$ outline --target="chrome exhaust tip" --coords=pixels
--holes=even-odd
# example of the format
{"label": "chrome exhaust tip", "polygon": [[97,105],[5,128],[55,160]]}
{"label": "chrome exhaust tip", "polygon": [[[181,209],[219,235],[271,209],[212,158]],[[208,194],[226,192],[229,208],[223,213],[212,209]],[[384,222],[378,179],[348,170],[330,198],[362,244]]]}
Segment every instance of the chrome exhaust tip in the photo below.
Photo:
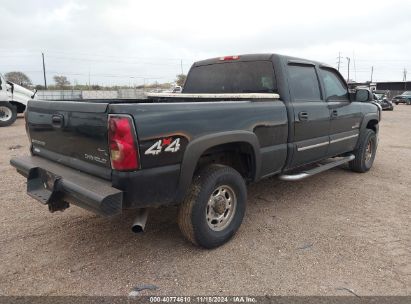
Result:
{"label": "chrome exhaust tip", "polygon": [[148,209],[142,208],[144,209],[139,209],[137,210],[137,214],[135,218],[131,228],[134,233],[139,233],[144,232],[148,216]]}

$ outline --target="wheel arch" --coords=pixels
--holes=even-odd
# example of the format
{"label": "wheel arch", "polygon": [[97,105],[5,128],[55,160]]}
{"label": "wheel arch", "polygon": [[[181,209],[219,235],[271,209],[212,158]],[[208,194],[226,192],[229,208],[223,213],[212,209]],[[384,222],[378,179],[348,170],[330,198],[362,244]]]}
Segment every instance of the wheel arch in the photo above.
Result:
{"label": "wheel arch", "polygon": [[17,111],[17,113],[24,113],[27,107],[28,106],[24,104],[16,101],[10,101],[10,105],[11,104],[16,107]]}
{"label": "wheel arch", "polygon": [[261,162],[261,158],[259,152],[260,146],[257,138],[254,133],[245,131],[230,131],[228,132],[223,132],[215,134],[206,135],[196,139],[189,143],[185,151],[181,167],[181,171],[178,186],[176,201],[180,201],[184,198],[193,178],[195,171],[200,160],[204,153],[214,148],[225,145],[248,147],[251,154],[252,164],[251,173],[251,180],[255,181],[260,176]]}
{"label": "wheel arch", "polygon": [[371,113],[366,115],[365,116],[360,127],[360,136],[355,148],[357,149],[362,139],[362,135],[366,129],[370,129],[374,131],[377,135],[379,131],[379,120],[378,113]]}

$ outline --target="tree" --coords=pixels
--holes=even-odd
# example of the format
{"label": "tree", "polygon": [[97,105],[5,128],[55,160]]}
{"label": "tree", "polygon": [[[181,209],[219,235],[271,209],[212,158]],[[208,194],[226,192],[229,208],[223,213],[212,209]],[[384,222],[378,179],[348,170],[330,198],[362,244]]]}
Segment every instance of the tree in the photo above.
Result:
{"label": "tree", "polygon": [[61,76],[56,75],[53,77],[55,84],[56,82],[56,86],[60,88],[63,88],[70,85],[70,83],[67,78],[68,77],[64,76],[60,75]]}
{"label": "tree", "polygon": [[27,75],[22,72],[17,71],[13,71],[5,74],[5,78],[9,81],[22,86],[27,87],[32,85],[32,83],[30,79]]}
{"label": "tree", "polygon": [[188,75],[182,74],[180,74],[175,77],[177,77],[175,82],[177,82],[175,83],[179,86],[184,86],[187,76]]}

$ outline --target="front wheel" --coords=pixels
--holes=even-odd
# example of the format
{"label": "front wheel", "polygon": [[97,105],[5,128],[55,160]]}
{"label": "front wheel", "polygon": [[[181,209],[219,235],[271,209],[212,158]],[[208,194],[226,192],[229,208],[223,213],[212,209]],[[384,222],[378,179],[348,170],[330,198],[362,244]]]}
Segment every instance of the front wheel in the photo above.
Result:
{"label": "front wheel", "polygon": [[16,107],[8,102],[0,102],[0,127],[3,127],[8,126],[14,123],[17,117],[17,111]]}
{"label": "front wheel", "polygon": [[368,171],[372,166],[375,158],[377,146],[377,137],[375,132],[370,129],[366,129],[360,138],[360,142],[358,148],[352,153],[355,155],[355,159],[348,163],[352,171],[363,173]]}
{"label": "front wheel", "polygon": [[181,231],[186,238],[196,245],[206,248],[214,248],[220,246],[228,241],[236,232],[240,226],[244,217],[247,195],[246,185],[242,176],[233,168],[221,165],[211,165],[197,173],[193,180],[190,191],[179,207],[178,222]]}

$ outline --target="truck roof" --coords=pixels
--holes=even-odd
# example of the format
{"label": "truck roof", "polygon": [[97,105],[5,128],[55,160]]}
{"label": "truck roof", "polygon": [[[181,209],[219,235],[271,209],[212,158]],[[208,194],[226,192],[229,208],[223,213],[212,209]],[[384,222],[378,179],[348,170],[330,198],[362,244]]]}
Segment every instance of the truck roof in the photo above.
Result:
{"label": "truck roof", "polygon": [[238,61],[242,62],[249,61],[271,61],[273,57],[281,57],[289,61],[298,63],[302,63],[315,64],[327,67],[331,67],[330,65],[315,61],[296,57],[289,56],[273,53],[263,53],[259,54],[245,54],[239,55],[225,56],[217,57],[199,61],[193,63],[193,67],[214,64],[218,63],[222,63],[233,60],[238,62]]}

